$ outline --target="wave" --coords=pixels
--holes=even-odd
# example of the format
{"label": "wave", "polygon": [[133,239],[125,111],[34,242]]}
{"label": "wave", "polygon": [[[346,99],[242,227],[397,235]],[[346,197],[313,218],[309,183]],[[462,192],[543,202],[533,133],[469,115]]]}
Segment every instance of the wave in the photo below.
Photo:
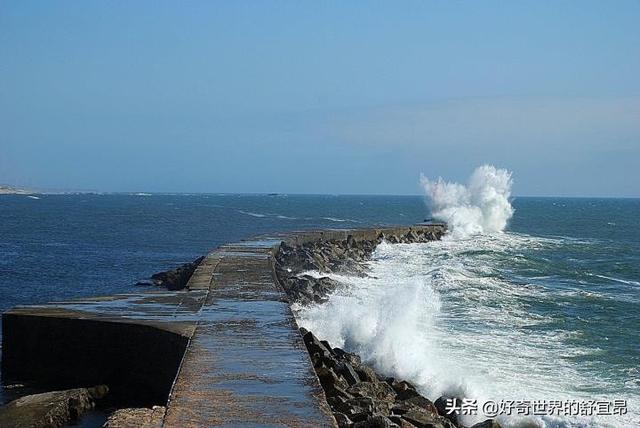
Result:
{"label": "wave", "polygon": [[265,214],[263,214],[251,212],[240,210],[237,211],[239,212],[246,215],[259,218],[267,217],[267,215]]}
{"label": "wave", "polygon": [[351,219],[345,219],[333,217],[323,217],[320,219],[322,219],[334,222],[347,222],[358,223],[359,221]]}
{"label": "wave", "polygon": [[467,185],[443,181],[441,177],[433,181],[421,174],[420,180],[432,209],[432,216],[436,219],[446,222],[450,230],[450,236],[461,237],[484,233],[500,232],[504,230],[514,211],[509,201],[512,183],[511,172],[504,169],[498,169],[490,165],[483,165],[475,170],[471,176]]}
{"label": "wave", "polygon": [[[592,393],[594,391],[610,391],[610,380],[595,373],[587,373],[571,359],[603,353],[600,348],[576,344],[577,332],[564,329],[553,312],[537,312],[530,307],[536,302],[546,306],[559,297],[553,290],[531,283],[515,283],[500,270],[499,261],[526,250],[548,249],[559,244],[556,240],[508,233],[445,240],[424,244],[379,244],[369,265],[369,276],[364,278],[344,275],[330,275],[345,286],[334,293],[325,304],[299,308],[296,312],[300,324],[335,345],[357,353],[384,374],[413,381],[423,394],[434,400],[444,394],[478,399],[480,403],[490,400],[546,400],[631,399],[627,397]],[[497,417],[504,427],[554,427],[633,426],[639,423],[638,409],[629,400],[629,415],[613,417]],[[470,425],[484,418],[466,417],[463,422]]]}
{"label": "wave", "polygon": [[589,275],[615,282],[628,285],[640,286],[640,282],[631,280],[627,280],[619,278],[608,276],[597,274],[587,274]]}

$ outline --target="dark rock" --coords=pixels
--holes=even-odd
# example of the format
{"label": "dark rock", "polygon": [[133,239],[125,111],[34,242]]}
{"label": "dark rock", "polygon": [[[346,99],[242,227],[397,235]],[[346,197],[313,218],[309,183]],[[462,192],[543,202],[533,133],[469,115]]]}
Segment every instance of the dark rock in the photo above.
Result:
{"label": "dark rock", "polygon": [[320,342],[331,355],[335,355],[334,354],[333,350],[329,343],[325,340],[321,340]]}
{"label": "dark rock", "polygon": [[314,336],[312,332],[307,332],[303,337],[303,339],[308,351],[312,356],[317,354],[325,358],[332,358],[332,352],[331,348],[326,346]]}
{"label": "dark rock", "polygon": [[453,421],[440,415],[434,403],[419,394],[414,385],[408,382],[378,375],[372,368],[362,363],[358,356],[338,348],[332,348],[327,341],[320,340],[307,330],[301,329],[304,341],[311,356],[318,377],[327,397],[327,401],[333,412],[342,415],[353,424],[349,426],[396,426],[405,428],[418,427],[447,428],[457,428]]}
{"label": "dark rock", "polygon": [[374,382],[378,381],[378,378],[374,370],[367,366],[363,364],[358,366],[354,366],[354,369],[362,381],[370,382]]}
{"label": "dark rock", "polygon": [[404,400],[410,398],[415,397],[419,395],[414,386],[410,383],[406,381],[397,381],[393,380],[391,384],[392,388],[393,388],[397,395],[399,400]]}
{"label": "dark rock", "polygon": [[347,428],[351,426],[352,425],[352,421],[345,414],[337,412],[334,412],[333,415],[336,420],[337,424],[339,428]]}
{"label": "dark rock", "polygon": [[324,367],[316,368],[316,372],[321,384],[327,395],[334,395],[339,392],[336,388],[338,388],[342,391],[345,390],[351,394],[348,390],[349,385],[343,378],[335,373],[332,369]]}
{"label": "dark rock", "polygon": [[402,418],[402,417],[395,415],[391,415],[393,416],[389,416],[389,419],[399,427],[402,428],[415,428],[415,426]]}
{"label": "dark rock", "polygon": [[14,400],[0,408],[0,427],[7,428],[40,428],[61,427],[77,420],[81,415],[94,408],[96,401],[107,395],[109,389],[104,385],[88,388],[81,388],[30,395]]}
{"label": "dark rock", "polygon": [[496,421],[493,419],[489,419],[482,422],[476,424],[471,427],[472,428],[501,428],[500,424]]}
{"label": "dark rock", "polygon": [[366,397],[358,397],[351,399],[347,400],[335,409],[351,418],[358,415],[363,414],[373,414],[374,408],[374,402],[372,398]]}
{"label": "dark rock", "polygon": [[360,382],[347,388],[347,392],[357,397],[371,397],[380,400],[393,402],[396,396],[395,392],[386,382]]}
{"label": "dark rock", "polygon": [[184,264],[175,269],[154,274],[151,277],[152,282],[157,286],[165,287],[169,290],[179,290],[184,288],[198,266],[205,257],[199,257],[192,262]]}
{"label": "dark rock", "polygon": [[459,403],[461,400],[454,397],[446,396],[440,396],[434,403],[438,413],[449,420],[455,425],[459,425],[459,412],[460,411],[456,410],[451,413],[447,412],[447,400],[458,400]]}
{"label": "dark rock", "polygon": [[333,348],[333,352],[337,359],[340,361],[346,362],[352,365],[353,368],[360,366],[361,362],[360,357],[355,354],[349,353],[339,348]]}
{"label": "dark rock", "polygon": [[379,415],[377,416],[372,416],[368,417],[365,421],[356,422],[353,426],[353,428],[394,428],[399,426],[394,423],[388,418],[384,416]]}
{"label": "dark rock", "polygon": [[380,233],[376,238],[356,239],[354,234],[348,235],[346,239],[308,241],[294,246],[282,242],[276,255],[275,266],[276,273],[290,301],[303,305],[326,302],[328,294],[333,292],[338,285],[328,278],[313,279],[296,277],[305,271],[312,271],[342,273],[361,276],[367,276],[367,268],[365,262],[370,259],[373,252],[378,244],[384,240],[391,243],[403,242],[408,243],[440,239],[445,229],[422,230],[418,229],[403,233],[390,231],[386,234]]}
{"label": "dark rock", "polygon": [[344,402],[345,401],[349,399],[354,398],[354,396],[346,391],[346,390],[340,387],[341,386],[334,385],[333,391],[334,397],[342,398]]}
{"label": "dark rock", "polygon": [[349,385],[353,385],[360,382],[360,378],[351,365],[351,364],[344,362],[338,362],[335,367],[335,371],[341,375],[349,384]]}
{"label": "dark rock", "polygon": [[418,395],[401,401],[402,403],[417,407],[422,409],[426,411],[437,415],[438,413],[436,406],[429,400],[421,395]]}
{"label": "dark rock", "polygon": [[419,428],[456,428],[450,421],[446,419],[441,417],[436,414],[425,411],[421,409],[413,409],[401,416],[406,420],[415,426]]}

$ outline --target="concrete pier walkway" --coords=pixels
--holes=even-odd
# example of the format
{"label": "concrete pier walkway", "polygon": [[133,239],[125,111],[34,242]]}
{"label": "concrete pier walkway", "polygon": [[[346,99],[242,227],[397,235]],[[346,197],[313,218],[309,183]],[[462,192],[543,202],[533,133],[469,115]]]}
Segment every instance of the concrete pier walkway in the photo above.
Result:
{"label": "concrete pier walkway", "polygon": [[4,379],[36,382],[40,385],[58,389],[104,384],[109,385],[111,398],[121,406],[134,407],[167,406],[159,427],[242,426],[280,426],[303,427],[336,426],[281,286],[274,272],[274,257],[282,241],[292,245],[312,240],[367,239],[375,239],[380,233],[400,235],[416,229],[443,228],[440,224],[397,228],[304,232],[266,237],[223,246],[207,255],[182,291],[156,291],[15,308],[3,314],[3,347],[2,370]]}

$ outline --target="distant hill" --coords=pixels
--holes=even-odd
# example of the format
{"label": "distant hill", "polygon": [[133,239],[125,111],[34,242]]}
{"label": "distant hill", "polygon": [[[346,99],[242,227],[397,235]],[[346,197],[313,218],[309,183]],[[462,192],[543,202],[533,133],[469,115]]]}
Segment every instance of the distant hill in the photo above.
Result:
{"label": "distant hill", "polygon": [[26,189],[13,187],[13,186],[4,185],[0,185],[0,195],[5,194],[29,194],[34,193],[31,191]]}

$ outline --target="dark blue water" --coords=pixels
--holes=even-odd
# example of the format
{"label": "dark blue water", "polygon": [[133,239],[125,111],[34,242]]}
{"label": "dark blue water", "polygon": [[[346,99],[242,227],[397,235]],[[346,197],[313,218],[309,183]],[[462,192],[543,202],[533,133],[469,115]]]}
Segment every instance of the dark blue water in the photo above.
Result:
{"label": "dark blue water", "polygon": [[[389,224],[413,224],[430,216],[422,197],[358,196],[172,195],[82,195],[38,195],[38,199],[20,195],[0,195],[0,311],[18,305],[138,290],[137,281],[195,258],[224,243],[268,232],[320,228],[345,228]],[[509,284],[536,287],[543,291],[524,303],[527,313],[551,318],[557,325],[545,326],[551,331],[562,329],[579,333],[568,338],[576,348],[589,345],[602,351],[572,356],[576,367],[587,366],[611,377],[611,383],[599,384],[598,388],[638,388],[640,305],[640,199],[621,199],[514,198],[515,214],[508,228],[515,240],[491,242],[490,251],[481,248],[466,255],[470,268],[488,251],[492,268]],[[529,247],[523,237],[531,236],[543,243]],[[496,246],[505,245],[504,252],[496,251]],[[446,251],[438,254],[451,257]]]}
{"label": "dark blue water", "polygon": [[422,199],[417,197],[380,197],[209,195],[187,196],[157,195],[149,196],[84,194],[80,195],[40,195],[38,200],[19,195],[0,196],[0,311],[18,304],[30,304],[77,297],[131,291],[138,280],[191,260],[225,243],[267,232],[315,228],[358,227],[375,224],[413,223],[423,220],[426,213]]}

